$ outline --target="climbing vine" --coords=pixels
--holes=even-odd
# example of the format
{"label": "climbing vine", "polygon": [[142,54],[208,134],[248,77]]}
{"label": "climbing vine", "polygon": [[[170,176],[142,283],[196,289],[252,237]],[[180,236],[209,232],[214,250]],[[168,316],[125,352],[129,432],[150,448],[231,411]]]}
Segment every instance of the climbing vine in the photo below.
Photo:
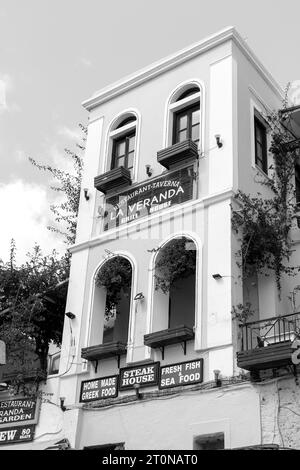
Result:
{"label": "climbing vine", "polygon": [[98,286],[106,288],[106,298],[105,315],[110,317],[111,312],[115,310],[117,305],[121,299],[121,290],[127,297],[130,293],[131,286],[132,270],[130,262],[125,258],[121,256],[115,256],[107,261],[100,270],[96,279],[96,283]]}
{"label": "climbing vine", "polygon": [[188,277],[196,272],[196,251],[195,244],[185,237],[173,239],[165,246],[161,248],[155,267],[155,272],[154,276],[155,280],[155,289],[161,291],[166,294],[174,283],[180,279]]}
{"label": "climbing vine", "polygon": [[299,267],[293,267],[289,266],[291,251],[291,243],[290,232],[297,207],[295,203],[295,190],[294,179],[295,165],[300,154],[298,145],[291,143],[292,138],[289,132],[282,127],[280,113],[273,112],[265,117],[271,128],[271,142],[270,151],[273,156],[273,164],[269,166],[270,176],[258,181],[269,189],[269,197],[263,198],[259,192],[255,198],[239,190],[235,196],[237,210],[232,209],[232,227],[240,237],[241,248],[237,253],[239,267],[241,267],[243,277],[249,277],[256,272],[266,272],[266,268],[274,272],[279,294],[281,290],[281,278],[282,274],[292,275],[299,271]]}

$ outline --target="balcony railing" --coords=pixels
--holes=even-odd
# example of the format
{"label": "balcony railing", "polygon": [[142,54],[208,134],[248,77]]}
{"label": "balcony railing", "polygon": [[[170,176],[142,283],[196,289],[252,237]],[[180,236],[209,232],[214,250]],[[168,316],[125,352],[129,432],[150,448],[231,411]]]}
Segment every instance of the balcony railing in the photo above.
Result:
{"label": "balcony railing", "polygon": [[245,324],[241,325],[242,337],[241,351],[237,353],[237,361],[239,367],[249,370],[256,370],[281,367],[287,365],[292,364],[291,359],[292,351],[291,344],[300,332],[300,313],[289,314],[270,318],[264,320],[249,322]]}
{"label": "balcony railing", "polygon": [[245,351],[267,346],[272,344],[288,341],[293,341],[300,330],[300,313],[295,313],[293,314],[274,317],[259,321],[249,322],[241,326],[242,332],[242,350]]}

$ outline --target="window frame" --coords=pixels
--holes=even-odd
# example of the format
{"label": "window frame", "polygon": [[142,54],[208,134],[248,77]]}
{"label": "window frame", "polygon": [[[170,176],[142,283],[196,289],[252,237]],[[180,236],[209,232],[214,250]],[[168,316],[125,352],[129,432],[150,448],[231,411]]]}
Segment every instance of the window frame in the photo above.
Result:
{"label": "window frame", "polygon": [[[200,103],[198,107],[198,102],[195,103],[190,105],[184,108],[174,112],[173,121],[172,144],[173,145],[177,143],[182,142],[178,138],[180,132],[179,125],[179,119],[183,116],[187,116],[187,128],[186,126],[187,133],[187,137],[185,140],[191,139],[198,145],[200,141],[200,125],[201,123],[200,118],[198,123],[193,127],[192,120],[192,116],[194,111],[199,111],[200,116]],[[199,138],[196,140],[192,139],[192,130],[197,124],[199,131]]]}
{"label": "window frame", "polygon": [[[254,114],[254,147],[255,165],[264,173],[268,176],[268,125],[263,119],[256,111]],[[258,144],[260,144],[262,148],[262,157],[261,160],[258,156]],[[258,140],[258,130],[260,130],[263,138],[263,142],[261,144]]]}
{"label": "window frame", "polygon": [[[166,134],[165,141],[167,147],[174,145],[174,123],[176,114],[185,109],[196,106],[199,106],[200,117],[199,124],[199,139],[197,143],[198,149],[203,145],[203,119],[202,110],[204,105],[203,102],[204,98],[200,86],[197,82],[196,87],[199,88],[199,92],[193,94],[181,99],[177,99],[185,92],[184,89],[185,87],[188,92],[188,88],[185,86],[181,86],[177,91],[173,93],[173,97],[169,102],[167,109]],[[195,84],[190,82],[189,85],[190,88],[194,88]]]}
{"label": "window frame", "polygon": [[[124,158],[124,165],[120,165],[125,168],[133,171],[134,167],[134,160],[136,149],[136,129],[129,131],[129,132],[118,137],[113,138],[112,146],[111,165],[111,170],[119,167],[120,166],[116,166],[116,162],[121,158]],[[125,144],[125,153],[122,157],[118,157],[117,154],[117,145],[124,140]],[[135,137],[135,141],[134,150],[130,152],[129,149],[129,138],[131,137]],[[130,153],[133,153],[132,167],[128,167],[128,158]]]}
{"label": "window frame", "polygon": [[[141,117],[137,110],[126,110],[113,119],[110,123],[107,129],[106,134],[106,138],[105,151],[106,157],[103,164],[101,172],[104,173],[112,170],[112,165],[114,145],[114,141],[131,133],[135,133],[135,144],[133,160],[133,166],[131,172],[131,178],[133,182],[137,179],[138,161],[137,157],[139,146],[140,124]],[[130,122],[124,125],[121,123],[132,117],[135,119]]]}
{"label": "window frame", "polygon": [[[53,375],[53,376],[57,376],[59,373],[60,362],[61,356],[61,351],[60,351],[48,356],[48,376]],[[53,363],[58,357],[59,359],[59,363],[58,367],[57,372],[53,372],[52,369]]]}

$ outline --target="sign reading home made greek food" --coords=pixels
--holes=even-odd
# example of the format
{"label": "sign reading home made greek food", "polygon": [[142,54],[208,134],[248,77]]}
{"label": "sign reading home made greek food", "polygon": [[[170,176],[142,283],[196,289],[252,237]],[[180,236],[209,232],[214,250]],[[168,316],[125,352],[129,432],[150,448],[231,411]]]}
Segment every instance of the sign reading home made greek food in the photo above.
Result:
{"label": "sign reading home made greek food", "polygon": [[26,426],[11,426],[4,429],[0,429],[0,445],[4,445],[32,441],[34,437],[35,425],[28,425]]}
{"label": "sign reading home made greek food", "polygon": [[162,389],[174,387],[178,386],[189,385],[199,383],[203,381],[203,358],[195,360],[181,363],[179,363],[165,366],[161,367],[160,374],[160,379],[159,388]]}
{"label": "sign reading home made greek food", "polygon": [[164,209],[169,208],[187,201],[193,198],[193,186],[192,167],[170,172],[167,174],[151,180],[115,196],[106,198],[104,217],[104,230],[108,230],[133,221],[153,214]]}
{"label": "sign reading home made greek food", "polygon": [[0,401],[0,428],[6,425],[10,424],[21,423],[31,421],[36,421],[36,407],[37,403],[35,399],[13,399],[11,400]]}
{"label": "sign reading home made greek food", "polygon": [[111,376],[99,378],[82,382],[81,387],[80,398],[80,402],[88,402],[108,398],[112,398],[117,397],[118,393],[118,377],[116,374],[115,376]]}
{"label": "sign reading home made greek food", "polygon": [[138,385],[141,387],[157,385],[158,381],[159,371],[159,362],[154,363],[149,363],[137,366],[138,367],[131,367],[120,369],[120,374],[119,389],[122,390],[133,388]]}

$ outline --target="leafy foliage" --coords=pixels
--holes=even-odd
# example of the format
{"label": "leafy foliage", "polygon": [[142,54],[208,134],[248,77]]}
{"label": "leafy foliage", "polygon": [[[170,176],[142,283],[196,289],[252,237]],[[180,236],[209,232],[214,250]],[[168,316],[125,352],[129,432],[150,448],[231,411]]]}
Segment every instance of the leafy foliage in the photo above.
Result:
{"label": "leafy foliage", "polygon": [[185,237],[173,239],[165,246],[161,248],[156,262],[154,278],[155,278],[155,289],[161,291],[166,294],[170,289],[179,279],[188,277],[196,272],[196,251],[194,243],[189,240]]}
{"label": "leafy foliage", "polygon": [[15,372],[14,382],[19,388],[21,383],[24,384],[29,375],[35,380],[46,372],[47,366],[47,356],[50,341],[60,346],[63,328],[68,272],[69,266],[67,257],[59,258],[54,250],[50,256],[43,256],[39,246],[35,246],[32,252],[28,254],[28,260],[20,266],[16,266],[15,260],[16,254],[16,249],[14,241],[11,242],[10,261],[6,263],[0,262],[0,336],[6,343],[9,369]]}
{"label": "leafy foliage", "polygon": [[114,310],[121,299],[121,290],[126,294],[124,295],[129,295],[131,287],[132,271],[130,262],[125,258],[121,256],[116,256],[107,260],[107,262],[103,265],[98,274],[96,280],[96,284],[101,287],[105,287],[107,292],[106,301],[105,314],[109,317],[110,312]]}
{"label": "leafy foliage", "polygon": [[262,198],[259,192],[255,198],[240,191],[235,195],[235,199],[238,203],[240,209],[232,211],[232,227],[240,236],[241,248],[237,254],[239,260],[237,264],[241,267],[244,278],[250,276],[255,272],[263,272],[266,268],[274,272],[279,293],[281,288],[280,278],[283,273],[291,275],[299,271],[299,267],[292,267],[288,265],[291,253],[290,231],[296,210],[294,180],[295,164],[300,155],[298,146],[290,145],[291,135],[280,125],[280,114],[275,112],[265,117],[271,126],[272,138],[270,150],[273,154],[274,164],[270,166],[271,175],[259,182],[270,189],[270,197]]}
{"label": "leafy foliage", "polygon": [[53,204],[49,207],[54,215],[54,219],[56,223],[66,226],[65,231],[57,227],[49,226],[47,228],[52,231],[64,235],[66,244],[73,244],[75,241],[79,204],[83,165],[83,160],[81,156],[85,149],[85,145],[87,130],[87,128],[81,124],[78,124],[82,131],[82,144],[77,143],[76,146],[79,151],[75,152],[67,148],[65,150],[66,157],[70,159],[73,165],[74,173],[72,174],[64,170],[59,169],[49,165],[44,165],[36,162],[33,158],[29,158],[30,162],[36,167],[51,174],[58,183],[58,186],[50,186],[55,191],[64,194],[66,200],[59,204]]}
{"label": "leafy foliage", "polygon": [[251,302],[247,302],[244,304],[241,303],[236,306],[233,306],[232,311],[232,316],[233,320],[237,320],[242,324],[246,323],[249,319],[250,317],[254,315],[255,311],[251,309]]}

